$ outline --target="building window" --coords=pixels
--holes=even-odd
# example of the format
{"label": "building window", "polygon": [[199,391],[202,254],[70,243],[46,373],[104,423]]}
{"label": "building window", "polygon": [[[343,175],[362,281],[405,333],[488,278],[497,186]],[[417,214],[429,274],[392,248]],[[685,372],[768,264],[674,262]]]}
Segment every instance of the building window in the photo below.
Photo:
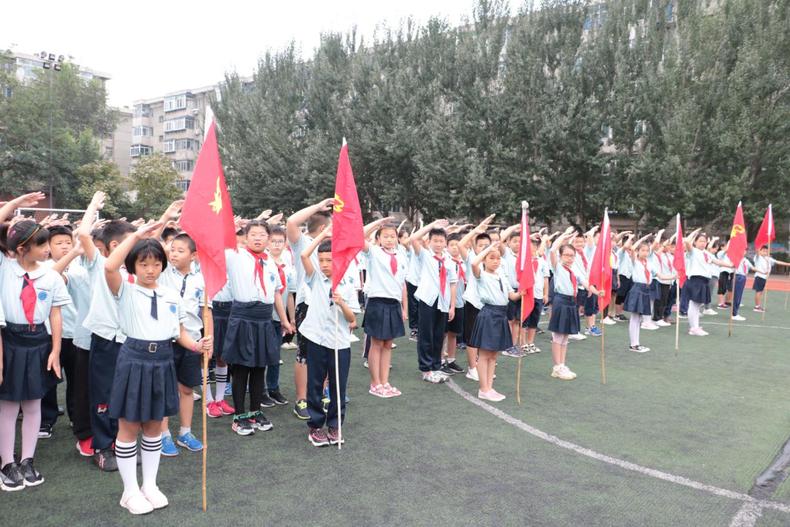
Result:
{"label": "building window", "polygon": [[186,109],[188,105],[192,106],[193,103],[191,95],[185,94],[181,94],[174,96],[166,97],[164,100],[164,111],[168,112]]}
{"label": "building window", "polygon": [[190,117],[179,117],[181,118],[171,119],[164,122],[164,129],[165,133],[180,131],[188,129],[194,129],[194,118]]}
{"label": "building window", "polygon": [[136,136],[150,137],[153,136],[153,128],[149,126],[134,126],[133,129],[133,135]]}
{"label": "building window", "polygon": [[146,104],[139,104],[134,106],[134,117],[152,117],[152,111],[150,105]]}
{"label": "building window", "polygon": [[153,149],[151,146],[136,144],[130,147],[130,156],[133,157],[147,156],[153,154]]}
{"label": "building window", "polygon": [[190,184],[190,180],[184,179],[180,179],[176,181],[176,185],[181,191],[186,192],[189,188]]}
{"label": "building window", "polygon": [[173,168],[179,172],[191,172],[194,168],[194,160],[177,160],[173,162]]}
{"label": "building window", "polygon": [[163,142],[163,152],[166,153],[172,153],[176,151],[175,140],[168,140]]}

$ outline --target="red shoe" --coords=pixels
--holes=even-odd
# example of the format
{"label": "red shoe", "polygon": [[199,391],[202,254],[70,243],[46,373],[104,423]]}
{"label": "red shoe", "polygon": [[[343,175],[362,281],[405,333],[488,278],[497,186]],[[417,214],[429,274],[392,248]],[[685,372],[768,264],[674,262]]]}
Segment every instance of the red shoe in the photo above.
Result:
{"label": "red shoe", "polygon": [[206,411],[207,415],[212,418],[220,418],[223,414],[217,402],[212,401],[207,404]]}
{"label": "red shoe", "polygon": [[224,400],[216,401],[215,400],[215,404],[219,409],[223,415],[227,416],[228,415],[232,415],[235,413],[235,409]]}
{"label": "red shoe", "polygon": [[92,445],[92,437],[82,440],[78,440],[76,447],[81,456],[86,457],[90,457],[94,455],[94,450],[91,445]]}

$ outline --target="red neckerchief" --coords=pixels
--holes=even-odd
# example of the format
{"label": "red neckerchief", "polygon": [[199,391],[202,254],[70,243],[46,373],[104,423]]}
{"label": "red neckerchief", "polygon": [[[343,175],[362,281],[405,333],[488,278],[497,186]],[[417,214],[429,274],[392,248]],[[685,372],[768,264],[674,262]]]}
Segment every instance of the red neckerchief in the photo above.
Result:
{"label": "red neckerchief", "polygon": [[638,260],[642,263],[645,275],[646,280],[646,284],[650,285],[651,281],[651,274],[649,270],[647,260],[640,260],[642,259]]}
{"label": "red neckerchief", "polygon": [[390,268],[393,275],[394,277],[397,273],[398,267],[397,257],[396,256],[396,252],[391,253],[383,249],[382,249],[384,253],[390,256]]}
{"label": "red neckerchief", "polygon": [[443,296],[446,290],[447,278],[447,271],[446,267],[444,263],[444,257],[439,257],[434,254],[433,258],[439,262],[439,279],[440,291]]}
{"label": "red neckerchief", "polygon": [[263,269],[264,263],[268,258],[268,255],[264,252],[260,253],[256,253],[249,249],[249,247],[244,247],[253,258],[255,263],[253,283],[254,283],[256,278],[257,278],[262,288],[264,295],[267,294],[265,286]]}
{"label": "red neckerchief", "polygon": [[464,268],[463,264],[463,260],[453,258],[453,260],[456,264],[458,268],[458,277],[465,285],[466,283],[466,277]]}
{"label": "red neckerchief", "polygon": [[281,295],[286,288],[286,279],[284,271],[285,264],[281,264],[277,263],[278,273],[279,276],[282,284],[282,286],[278,292]]}
{"label": "red neckerchief", "polygon": [[34,326],[35,310],[37,295],[34,285],[34,279],[30,278],[28,273],[23,274],[23,283],[20,298],[25,316],[30,326]]}
{"label": "red neckerchief", "polygon": [[573,286],[574,296],[575,297],[577,293],[577,280],[575,275],[572,271],[571,267],[566,265],[562,264],[562,267],[568,272]]}
{"label": "red neckerchief", "polygon": [[580,257],[581,256],[583,262],[584,268],[586,271],[588,263],[583,251],[578,251],[577,249],[577,253]]}

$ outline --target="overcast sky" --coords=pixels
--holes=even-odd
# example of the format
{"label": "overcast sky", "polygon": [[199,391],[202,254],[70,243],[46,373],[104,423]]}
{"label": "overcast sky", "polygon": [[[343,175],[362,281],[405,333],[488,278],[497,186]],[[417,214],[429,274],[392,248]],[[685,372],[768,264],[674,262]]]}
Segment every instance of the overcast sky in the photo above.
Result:
{"label": "overcast sky", "polygon": [[[0,47],[33,54],[44,51],[73,56],[76,63],[109,74],[111,80],[108,85],[110,105],[125,106],[138,99],[150,98],[186,88],[195,88],[216,83],[223,78],[225,72],[234,70],[243,75],[251,75],[259,57],[269,49],[280,49],[293,40],[308,56],[318,43],[320,32],[346,31],[355,25],[363,35],[370,36],[382,22],[394,26],[410,15],[421,23],[433,15],[440,15],[456,25],[465,16],[471,16],[474,0],[293,0],[289,1],[249,0],[206,1],[202,0],[161,1],[141,0],[126,2],[83,0],[41,0],[31,2],[17,1],[4,2]],[[512,10],[522,5],[520,0],[508,0]]]}

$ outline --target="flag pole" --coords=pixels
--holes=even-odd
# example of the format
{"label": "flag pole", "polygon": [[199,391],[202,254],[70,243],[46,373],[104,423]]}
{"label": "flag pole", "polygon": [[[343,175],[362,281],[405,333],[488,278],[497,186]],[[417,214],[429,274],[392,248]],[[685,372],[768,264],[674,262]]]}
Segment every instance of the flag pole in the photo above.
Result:
{"label": "flag pole", "polygon": [[679,338],[680,316],[680,289],[679,280],[676,279],[676,316],[675,347],[675,355],[677,356],[679,349]]}
{"label": "flag pole", "polygon": [[733,276],[733,298],[732,296],[733,301],[731,307],[729,315],[728,330],[728,337],[732,337],[732,328],[734,312],[735,304],[735,283],[737,276],[737,271]]}
{"label": "flag pole", "polygon": [[340,388],[339,365],[339,352],[338,348],[339,328],[338,310],[335,308],[335,342],[334,351],[335,369],[336,391],[336,401],[338,421],[338,450],[342,450],[342,417],[341,408],[342,402],[340,398]]}
{"label": "flag pole", "polygon": [[605,328],[606,324],[603,323],[604,316],[603,315],[603,311],[601,311],[601,349],[600,353],[601,363],[601,380],[602,384],[606,385],[606,376],[605,353]]}
{"label": "flag pole", "polygon": [[[762,311],[761,319],[764,323],[765,319],[765,309],[767,302],[768,287],[767,286],[768,278],[770,277],[771,265],[770,263],[771,259],[771,243],[769,235],[768,252],[768,273],[766,273],[766,282],[763,294],[761,305]],[[755,247],[755,250],[759,253],[759,248]],[[755,274],[755,280],[756,278],[756,272]]]}
{"label": "flag pole", "polygon": [[[208,378],[208,372],[209,356],[204,351],[203,356],[203,369],[202,388],[203,392],[202,403],[202,440],[203,444],[202,455],[202,508],[203,512],[207,512],[207,452],[208,448],[207,435],[207,414],[206,410],[207,402]],[[205,289],[203,298],[204,304],[202,310],[203,327],[207,329],[209,312],[207,292]]]}
{"label": "flag pole", "polygon": [[516,389],[517,403],[521,405],[520,382],[521,376],[523,349],[523,341],[524,331],[523,327],[525,304],[523,295],[522,295],[520,308],[519,329],[519,354],[517,366],[516,383]]}

